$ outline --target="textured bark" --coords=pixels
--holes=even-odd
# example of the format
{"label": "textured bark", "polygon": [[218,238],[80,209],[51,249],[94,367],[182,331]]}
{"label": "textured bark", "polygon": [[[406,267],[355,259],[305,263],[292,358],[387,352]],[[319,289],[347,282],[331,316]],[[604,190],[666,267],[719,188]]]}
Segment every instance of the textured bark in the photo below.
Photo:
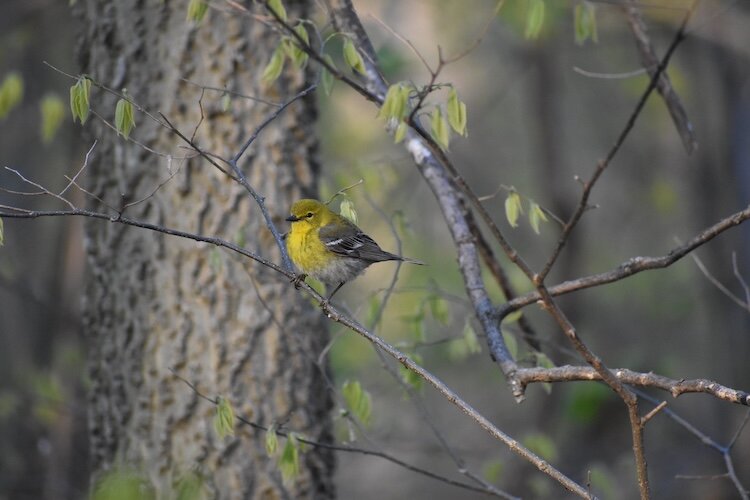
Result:
{"label": "textured bark", "polygon": [[[144,471],[160,493],[167,492],[185,471],[201,473],[212,496],[220,498],[332,498],[333,457],[329,451],[312,449],[303,454],[300,477],[284,486],[274,459],[266,457],[263,434],[241,426],[234,438],[219,439],[212,430],[213,409],[170,372],[170,368],[192,381],[206,394],[226,396],[238,413],[266,425],[277,421],[318,441],[331,441],[330,400],[315,361],[327,338],[322,317],[279,275],[208,246],[118,225],[93,222],[87,225],[90,274],[86,296],[86,328],[90,345],[90,428],[93,468],[100,472],[123,463]],[[189,137],[199,121],[201,90],[183,79],[277,101],[286,99],[305,87],[304,75],[297,71],[287,73],[269,90],[260,85],[260,75],[279,36],[250,17],[211,10],[198,28],[185,22],[187,3],[158,0],[88,0],[78,3],[84,31],[79,52],[82,71],[114,89],[126,88],[134,100],[153,112],[161,111]],[[248,248],[279,259],[278,252],[255,204],[245,191],[198,156],[183,162],[176,159],[186,153],[178,139],[137,112],[133,137],[155,150],[175,157],[158,156],[120,138],[95,118],[90,129],[100,142],[88,175],[94,180],[89,188],[114,207],[148,196],[176,167],[182,170],[148,200],[126,210],[125,214],[167,226],[233,240],[244,239]],[[270,213],[281,224],[292,200],[315,193],[317,144],[311,129],[316,113],[313,99],[296,102],[254,144],[241,165],[255,189],[265,195]],[[274,108],[251,100],[234,98],[225,112],[218,92],[205,92],[202,102],[205,119],[195,136],[202,148],[228,158]],[[101,91],[92,90],[92,108],[112,121],[115,99]],[[285,2],[291,15],[304,17],[310,4]],[[260,301],[251,280],[258,282]]]}

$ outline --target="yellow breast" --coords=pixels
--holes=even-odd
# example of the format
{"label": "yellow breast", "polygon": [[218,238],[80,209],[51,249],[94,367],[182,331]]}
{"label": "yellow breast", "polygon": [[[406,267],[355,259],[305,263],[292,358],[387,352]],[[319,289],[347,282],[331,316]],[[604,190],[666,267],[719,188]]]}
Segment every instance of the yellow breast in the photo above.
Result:
{"label": "yellow breast", "polygon": [[287,236],[286,243],[287,251],[292,262],[298,267],[301,272],[314,276],[328,265],[331,259],[330,252],[321,241],[318,235],[319,228],[313,228],[311,225],[304,222],[298,222],[292,224],[290,232]]}

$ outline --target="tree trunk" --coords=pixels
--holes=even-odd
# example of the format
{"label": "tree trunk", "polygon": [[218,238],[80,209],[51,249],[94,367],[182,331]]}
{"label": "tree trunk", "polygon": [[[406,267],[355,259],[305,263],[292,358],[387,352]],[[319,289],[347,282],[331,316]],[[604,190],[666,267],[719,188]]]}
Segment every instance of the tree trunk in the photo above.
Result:
{"label": "tree trunk", "polygon": [[[207,245],[122,225],[92,222],[87,225],[87,245],[90,268],[85,309],[91,384],[89,417],[93,468],[98,473],[124,464],[144,472],[161,497],[188,471],[199,473],[210,496],[222,498],[333,498],[331,451],[311,449],[302,454],[300,476],[285,485],[274,458],[266,456],[263,433],[241,425],[234,437],[219,439],[211,425],[216,410],[174,374],[187,378],[206,395],[227,397],[237,413],[266,426],[276,422],[318,441],[331,441],[330,398],[316,360],[327,339],[322,315],[308,304],[283,277],[263,267]],[[274,106],[233,95],[227,108],[221,92],[200,89],[195,82],[277,102],[287,100],[307,84],[312,73],[288,72],[268,90],[261,85],[259,76],[280,38],[252,17],[211,9],[198,27],[186,22],[187,3],[150,0],[79,0],[78,13],[84,24],[80,50],[81,69],[97,81],[116,90],[126,88],[131,98],[155,115],[160,111],[187,136],[198,126],[195,140],[203,149],[230,159]],[[183,230],[221,237],[279,261],[278,251],[255,203],[241,187],[200,157],[192,156],[179,139],[137,111],[133,138],[159,154],[117,136],[103,121],[92,118],[90,130],[99,141],[88,173],[91,191],[115,208],[146,198],[125,210],[124,215]],[[314,99],[308,97],[294,104],[255,141],[241,165],[253,187],[265,197],[269,211],[280,226],[292,200],[316,193],[316,141],[311,132],[316,113]],[[91,108],[112,123],[116,98],[92,87]],[[309,2],[286,3],[291,15],[305,18]],[[177,174],[151,195],[177,169]]]}

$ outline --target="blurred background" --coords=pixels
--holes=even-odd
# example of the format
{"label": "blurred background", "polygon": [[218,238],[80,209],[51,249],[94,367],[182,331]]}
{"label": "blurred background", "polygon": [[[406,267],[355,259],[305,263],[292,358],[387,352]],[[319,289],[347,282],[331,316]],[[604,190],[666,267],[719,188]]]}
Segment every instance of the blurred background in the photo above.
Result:
{"label": "blurred background", "polygon": [[[439,82],[452,82],[468,109],[468,137],[451,140],[450,156],[514,244],[535,269],[544,264],[560,231],[554,220],[544,223],[538,236],[525,220],[512,229],[505,219],[504,202],[510,188],[565,219],[575,207],[582,188],[575,176],[586,179],[614,142],[648,83],[625,14],[616,1],[594,2],[598,41],[575,42],[574,1],[547,1],[540,35],[534,40],[525,36],[529,2],[508,0],[493,21],[493,0],[407,2],[368,0],[354,2],[378,52],[387,80],[426,84],[431,77],[415,50],[435,68],[439,45],[446,57],[463,52],[483,33],[480,45],[442,71]],[[395,272],[399,277],[376,331],[416,358],[504,431],[525,443],[578,482],[589,482],[601,498],[624,499],[638,496],[625,407],[601,384],[577,383],[530,387],[526,401],[517,405],[480,337],[472,342],[472,316],[455,263],[455,251],[437,204],[402,147],[393,145],[372,105],[338,83],[330,98],[320,93],[323,172],[321,199],[363,178],[364,183],[346,192],[358,212],[359,224],[385,248],[430,263],[422,268],[381,264],[341,291],[336,298],[366,324],[373,322]],[[698,3],[687,36],[670,62],[669,75],[695,129],[699,149],[688,156],[660,97],[653,94],[623,147],[594,190],[591,204],[548,280],[552,283],[612,269],[632,256],[660,256],[750,201],[750,4],[719,0]],[[31,221],[4,220],[6,244],[0,250],[0,500],[23,498],[84,498],[87,488],[85,339],[81,336],[80,300],[85,266],[80,220],[42,219]],[[579,292],[559,300],[584,340],[608,365],[680,378],[707,378],[737,389],[750,390],[750,315],[711,282],[716,280],[739,298],[745,293],[734,269],[750,283],[750,225],[731,230],[695,252],[710,278],[690,256],[664,270],[648,272],[611,285]],[[80,166],[86,151],[67,109],[68,80],[43,64],[43,60],[75,74],[75,24],[66,2],[5,0],[0,25],[0,80],[15,71],[24,79],[23,101],[0,122],[0,166],[14,168],[43,185],[59,189]],[[337,381],[359,380],[373,397],[372,421],[360,443],[382,449],[409,462],[456,479],[462,476],[402,386],[385,370],[367,341],[332,325],[331,364]],[[722,457],[662,414],[647,425],[645,439],[654,498],[738,498],[737,491],[727,478],[709,479],[726,471]],[[527,498],[562,498],[559,487],[492,439],[428,387],[414,389],[450,448],[471,470],[501,488]],[[337,482],[340,498],[480,498],[371,457],[339,456]],[[746,409],[699,394],[677,398],[651,391],[702,432],[725,445],[745,419]],[[640,5],[659,57],[665,53],[691,1],[657,0]],[[555,364],[582,364],[553,323],[533,305],[523,311],[541,337],[543,350]],[[52,139],[42,137],[42,101],[56,95],[65,105],[65,118]],[[738,438],[732,453],[740,480],[750,486],[750,430]],[[34,207],[41,200],[0,191],[0,204]],[[506,329],[517,341],[520,361],[534,365],[513,322]],[[527,292],[531,285],[503,259],[516,290]],[[27,191],[10,171],[1,170],[0,186]],[[337,421],[338,439],[348,441],[354,433],[343,417]],[[433,102],[445,102],[444,90]],[[408,38],[415,51],[395,34]]]}

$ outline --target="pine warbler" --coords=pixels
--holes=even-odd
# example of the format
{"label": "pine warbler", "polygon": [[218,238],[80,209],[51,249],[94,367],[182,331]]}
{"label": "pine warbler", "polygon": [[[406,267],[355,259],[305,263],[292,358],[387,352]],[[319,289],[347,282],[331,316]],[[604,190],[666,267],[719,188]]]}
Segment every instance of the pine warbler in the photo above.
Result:
{"label": "pine warbler", "polygon": [[329,296],[328,300],[348,281],[353,279],[373,263],[392,260],[422,265],[420,261],[399,256],[382,250],[377,243],[352,222],[328,209],[323,203],[312,199],[303,199],[294,203],[286,220],[291,222],[291,228],[286,238],[286,247],[291,260],[303,275],[299,279],[303,279],[308,275],[330,286],[337,286]]}

